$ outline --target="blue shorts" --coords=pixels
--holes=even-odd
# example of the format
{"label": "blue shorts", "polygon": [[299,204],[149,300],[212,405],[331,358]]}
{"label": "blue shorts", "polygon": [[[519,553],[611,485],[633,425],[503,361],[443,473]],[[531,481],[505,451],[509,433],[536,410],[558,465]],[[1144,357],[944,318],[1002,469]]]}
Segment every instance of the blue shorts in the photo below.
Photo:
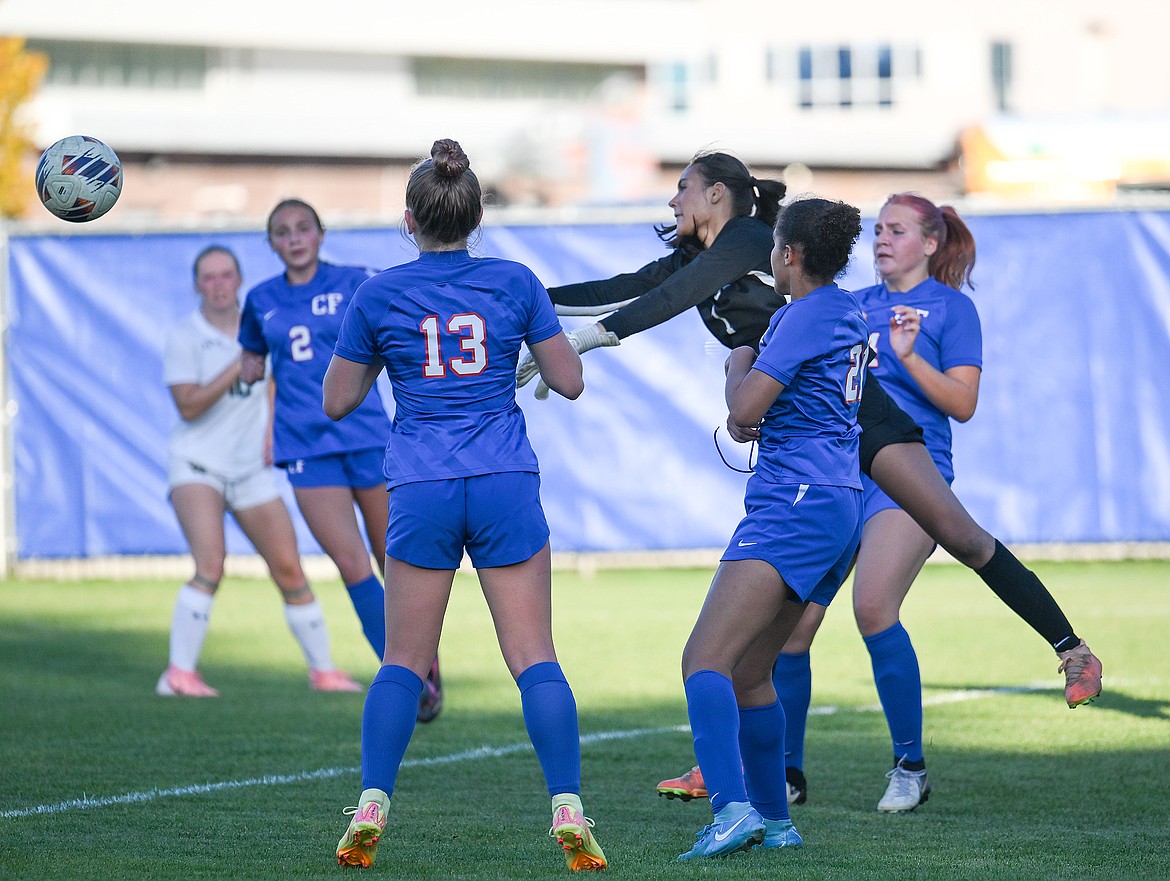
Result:
{"label": "blue shorts", "polygon": [[417,482],[397,486],[390,492],[389,519],[386,537],[387,555],[417,567],[433,569],[458,569],[465,549],[476,569],[513,565],[529,559],[547,543],[550,533],[539,498],[540,478],[535,472],[502,472],[471,477]]}
{"label": "blue shorts", "polygon": [[338,486],[361,489],[384,484],[385,480],[383,466],[385,453],[383,448],[370,448],[347,452],[297,459],[279,463],[286,471],[290,484],[295,488],[312,488]]}
{"label": "blue shorts", "polygon": [[773,566],[787,585],[804,601],[828,606],[847,574],[861,537],[862,492],[846,487],[814,485],[775,484],[754,475],[748,481],[745,496],[746,515],[734,533],[721,560],[760,560]]}

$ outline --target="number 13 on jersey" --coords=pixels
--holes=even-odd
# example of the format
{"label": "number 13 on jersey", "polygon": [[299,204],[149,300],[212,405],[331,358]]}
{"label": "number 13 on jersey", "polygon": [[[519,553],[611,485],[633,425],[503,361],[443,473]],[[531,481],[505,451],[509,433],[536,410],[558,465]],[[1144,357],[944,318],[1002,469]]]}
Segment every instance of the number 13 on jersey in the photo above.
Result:
{"label": "number 13 on jersey", "polygon": [[471,376],[480,374],[486,369],[488,361],[486,342],[486,327],[483,318],[475,313],[460,313],[452,316],[446,322],[445,329],[449,334],[458,336],[459,348],[462,355],[450,356],[445,362],[442,350],[441,322],[439,316],[433,315],[427,316],[419,325],[424,338],[425,354],[423,376],[429,378],[445,377],[448,366],[458,376]]}

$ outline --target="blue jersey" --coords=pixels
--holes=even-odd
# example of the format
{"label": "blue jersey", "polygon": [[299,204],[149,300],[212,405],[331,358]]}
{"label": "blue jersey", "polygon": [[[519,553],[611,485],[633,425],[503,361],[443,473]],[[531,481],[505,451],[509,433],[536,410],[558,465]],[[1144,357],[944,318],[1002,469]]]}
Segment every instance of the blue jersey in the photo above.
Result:
{"label": "blue jersey", "polygon": [[806,296],[778,309],[762,339],[760,353],[753,366],[786,386],[764,416],[755,473],[775,483],[840,486],[860,489],[857,414],[864,379],[867,350],[867,330],[857,297],[832,284],[815,289]]}
{"label": "blue jersey", "polygon": [[388,488],[408,483],[514,471],[538,472],[538,463],[527,437],[524,416],[515,399],[515,372],[522,342],[532,346],[562,331],[546,290],[531,271],[521,264],[496,258],[472,258],[466,250],[421,253],[417,261],[389,268],[361,285],[347,310],[336,345],[336,355],[365,365],[381,358],[391,383],[396,409],[386,448],[385,471]]}
{"label": "blue jersey", "polygon": [[270,356],[276,388],[274,415],[274,459],[278,465],[297,459],[382,447],[389,421],[375,388],[352,414],[335,423],[325,415],[322,404],[322,385],[346,307],[358,286],[370,276],[365,270],[321,262],[313,279],[307,285],[291,286],[283,274],[260,283],[249,291],[241,315],[239,341],[245,350]]}
{"label": "blue jersey", "polygon": [[947,481],[954,477],[951,453],[952,437],[950,419],[929,400],[895,355],[889,344],[889,321],[894,306],[903,305],[918,309],[921,320],[921,328],[913,350],[930,365],[943,372],[955,366],[970,365],[981,367],[981,325],[975,306],[968,296],[929,277],[908,292],[890,292],[884,284],[863,289],[857,293],[866,314],[871,343],[877,352],[870,365],[888,393],[923,429],[926,447]]}

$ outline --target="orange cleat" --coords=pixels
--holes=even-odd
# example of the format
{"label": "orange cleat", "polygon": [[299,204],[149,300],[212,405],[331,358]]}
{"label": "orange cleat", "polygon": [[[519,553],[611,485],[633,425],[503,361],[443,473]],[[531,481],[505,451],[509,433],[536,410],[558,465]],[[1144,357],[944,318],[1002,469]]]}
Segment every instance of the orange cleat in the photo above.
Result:
{"label": "orange cleat", "polygon": [[678,798],[684,801],[706,798],[708,794],[700,767],[696,765],[687,772],[679,777],[661,781],[656,787],[659,795],[672,799]]}
{"label": "orange cleat", "polygon": [[332,670],[309,670],[309,677],[311,690],[327,692],[360,693],[364,688],[341,670],[334,669]]}
{"label": "orange cleat", "polygon": [[1064,673],[1066,678],[1065,697],[1070,709],[1092,701],[1102,692],[1102,664],[1082,639],[1079,645],[1068,651],[1059,653],[1061,661],[1057,671]]}

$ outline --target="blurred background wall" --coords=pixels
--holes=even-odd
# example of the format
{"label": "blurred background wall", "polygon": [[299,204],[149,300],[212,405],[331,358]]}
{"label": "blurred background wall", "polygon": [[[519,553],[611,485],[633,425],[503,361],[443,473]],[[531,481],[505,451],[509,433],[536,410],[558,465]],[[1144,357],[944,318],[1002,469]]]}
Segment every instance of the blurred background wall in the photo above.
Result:
{"label": "blurred background wall", "polygon": [[1081,202],[1170,187],[1170,6],[1158,0],[993,0],[961,5],[907,0],[891,7],[857,0],[817,4],[729,0],[457,0],[430,7],[390,0],[338,0],[311,6],[261,0],[207,0],[195,5],[151,0],[0,0],[0,35],[20,36],[49,62],[43,84],[26,109],[38,149],[68,134],[89,133],[112,144],[128,167],[119,217],[151,221],[260,217],[280,198],[295,192],[334,217],[390,216],[400,211],[405,171],[439,136],[459,138],[501,205],[558,206],[663,203],[687,158],[703,147],[730,149],[759,171],[785,176],[794,191],[814,190],[864,204],[898,190],[915,190],[935,199]]}

